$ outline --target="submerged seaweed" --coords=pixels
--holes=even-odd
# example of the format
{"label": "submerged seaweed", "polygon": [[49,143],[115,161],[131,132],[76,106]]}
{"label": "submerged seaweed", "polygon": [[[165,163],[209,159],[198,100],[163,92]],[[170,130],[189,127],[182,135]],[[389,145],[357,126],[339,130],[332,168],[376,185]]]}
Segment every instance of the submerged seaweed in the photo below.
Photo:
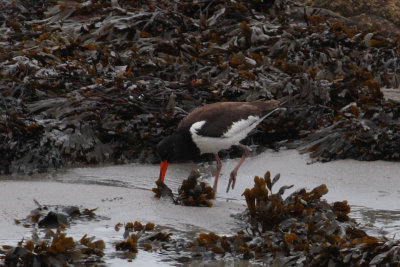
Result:
{"label": "submerged seaweed", "polygon": [[[125,225],[124,240],[120,242],[115,242],[115,247],[117,251],[124,251],[124,257],[130,259],[130,260],[136,257],[136,253],[138,253],[140,248],[146,251],[156,251],[163,248],[163,245],[167,244],[170,240],[170,237],[174,234],[170,233],[161,232],[160,227],[155,227],[154,223],[149,222],[145,225],[137,221],[133,222],[135,223],[129,222]],[[122,224],[118,223],[115,228],[118,230]]]}
{"label": "submerged seaweed", "polygon": [[21,224],[25,227],[34,227],[38,226],[40,228],[56,228],[60,227],[64,228],[70,225],[72,221],[83,220],[93,220],[106,219],[102,217],[95,214],[96,208],[94,209],[80,208],[77,206],[47,205],[42,205],[35,200],[35,203],[38,207],[30,212],[30,214],[24,219],[15,219],[16,224]]}

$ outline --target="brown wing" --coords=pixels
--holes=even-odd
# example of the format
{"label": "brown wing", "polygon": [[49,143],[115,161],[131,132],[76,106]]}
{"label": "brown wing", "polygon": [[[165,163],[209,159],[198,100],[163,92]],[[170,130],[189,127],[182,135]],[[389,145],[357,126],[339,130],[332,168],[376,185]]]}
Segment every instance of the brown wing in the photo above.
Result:
{"label": "brown wing", "polygon": [[190,129],[191,125],[199,121],[207,121],[197,133],[200,135],[212,137],[218,137],[223,135],[231,127],[232,123],[248,118],[250,116],[257,116],[261,117],[267,110],[265,109],[271,110],[275,108],[275,104],[269,103],[271,101],[257,101],[253,102],[223,102],[211,104],[198,108],[192,112],[182,120],[178,127],[178,131],[186,130],[187,131]]}
{"label": "brown wing", "polygon": [[252,105],[257,107],[262,110],[262,115],[265,115],[271,111],[279,107],[280,101],[276,100],[270,100],[268,101],[256,101],[250,102],[251,104]]}

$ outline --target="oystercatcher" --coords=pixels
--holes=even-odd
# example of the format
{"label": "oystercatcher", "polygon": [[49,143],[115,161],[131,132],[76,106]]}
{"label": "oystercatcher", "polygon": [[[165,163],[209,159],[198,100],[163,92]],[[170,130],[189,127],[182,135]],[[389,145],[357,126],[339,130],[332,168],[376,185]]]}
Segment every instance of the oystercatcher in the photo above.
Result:
{"label": "oystercatcher", "polygon": [[249,149],[245,146],[239,143],[243,139],[263,120],[268,116],[278,110],[285,109],[278,107],[280,102],[276,100],[268,101],[238,102],[222,102],[206,105],[196,109],[186,116],[179,124],[177,130],[174,134],[163,139],[157,146],[157,152],[161,159],[159,179],[163,181],[170,161],[187,160],[206,153],[213,153],[215,157],[217,165],[217,170],[214,182],[213,188],[215,192],[217,191],[218,179],[222,165],[218,153],[220,150],[227,149],[234,145],[238,146],[242,149],[244,153],[238,164],[231,173],[228,185],[227,192],[229,191],[231,185],[234,188],[238,170],[246,158],[249,154]]}

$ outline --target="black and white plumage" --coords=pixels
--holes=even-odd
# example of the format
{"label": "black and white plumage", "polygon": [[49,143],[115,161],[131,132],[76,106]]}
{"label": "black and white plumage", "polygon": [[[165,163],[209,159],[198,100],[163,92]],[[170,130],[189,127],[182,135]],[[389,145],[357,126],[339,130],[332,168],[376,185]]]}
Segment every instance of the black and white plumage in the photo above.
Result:
{"label": "black and white plumage", "polygon": [[231,173],[227,191],[229,190],[230,186],[234,187],[238,170],[249,153],[248,148],[240,143],[262,120],[276,111],[282,109],[277,107],[279,106],[279,101],[255,101],[251,102],[222,102],[207,105],[196,109],[183,119],[178,126],[177,130],[174,134],[163,139],[157,146],[157,150],[161,160],[160,175],[159,179],[163,182],[169,162],[180,160],[188,160],[206,153],[213,153],[217,162],[217,171],[214,183],[214,191],[217,190],[218,179],[222,165],[218,155],[219,150],[228,149],[234,145],[241,147],[244,153],[238,164]]}

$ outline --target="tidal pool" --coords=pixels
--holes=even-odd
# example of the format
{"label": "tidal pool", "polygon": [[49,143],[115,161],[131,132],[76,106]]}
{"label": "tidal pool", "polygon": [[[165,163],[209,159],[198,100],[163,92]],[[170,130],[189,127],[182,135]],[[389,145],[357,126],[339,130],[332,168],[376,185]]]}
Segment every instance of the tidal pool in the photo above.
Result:
{"label": "tidal pool", "polygon": [[[56,172],[31,176],[0,176],[0,245],[16,245],[22,238],[31,239],[32,229],[15,224],[14,219],[25,218],[35,206],[33,199],[44,205],[75,205],[91,209],[98,208],[95,213],[104,219],[74,223],[67,228],[67,234],[79,240],[85,234],[104,240],[106,244],[104,260],[108,266],[136,265],[141,266],[174,266],[182,264],[170,253],[147,252],[140,250],[135,259],[130,263],[115,251],[115,242],[122,241],[123,231],[115,231],[114,226],[118,223],[124,223],[138,221],[144,223],[150,222],[164,226],[166,230],[174,233],[173,237],[188,240],[194,239],[198,233],[211,231],[221,235],[235,234],[239,223],[231,216],[245,210],[245,202],[242,194],[245,188],[253,187],[253,179],[255,175],[262,176],[268,169],[274,175],[280,172],[281,178],[275,188],[285,185],[294,184],[294,189],[302,187],[311,189],[323,183],[327,185],[329,192],[325,197],[329,202],[347,200],[352,207],[351,217],[356,219],[368,233],[377,236],[384,235],[390,238],[399,238],[396,234],[400,229],[400,210],[398,204],[400,200],[400,163],[379,161],[371,162],[363,162],[352,160],[342,160],[326,163],[307,164],[310,160],[307,155],[300,155],[294,150],[282,150],[278,152],[267,151],[247,159],[239,171],[235,189],[225,193],[230,171],[237,165],[238,159],[224,160],[217,197],[212,208],[177,206],[165,200],[155,198],[151,188],[155,187],[155,181],[158,177],[159,166],[136,164],[64,169]],[[182,180],[187,177],[193,168],[198,168],[202,174],[202,179],[212,185],[215,169],[215,162],[197,164],[192,163],[182,164],[170,164],[165,181],[175,193]],[[223,263],[227,266],[260,266],[253,262],[232,260]],[[190,260],[190,255],[181,254],[181,258],[189,257],[185,264],[195,266],[198,262]],[[220,261],[211,261],[206,264],[221,264]],[[286,194],[294,191],[289,189]]]}

